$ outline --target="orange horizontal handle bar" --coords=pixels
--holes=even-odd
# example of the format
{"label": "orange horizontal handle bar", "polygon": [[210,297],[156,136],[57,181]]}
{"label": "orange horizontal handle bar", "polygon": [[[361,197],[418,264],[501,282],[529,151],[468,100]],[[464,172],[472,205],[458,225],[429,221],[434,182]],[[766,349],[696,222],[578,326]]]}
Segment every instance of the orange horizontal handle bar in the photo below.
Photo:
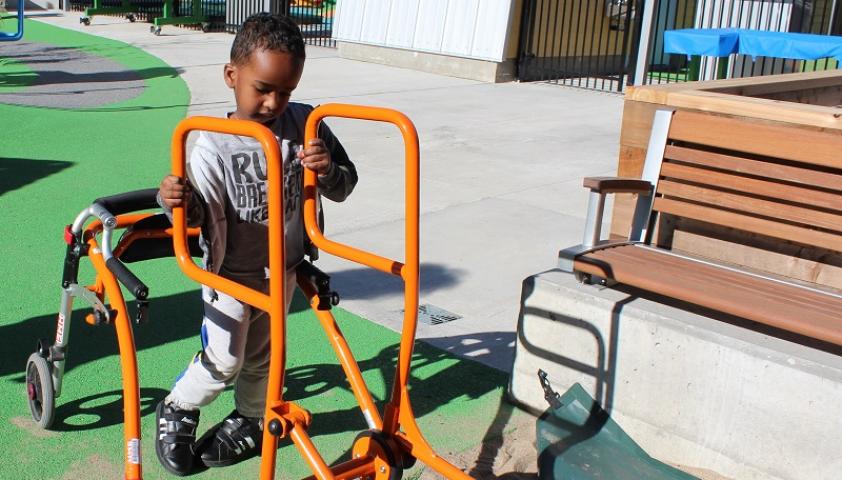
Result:
{"label": "orange horizontal handle bar", "polygon": [[[270,265],[270,272],[280,272],[280,276],[284,277],[283,240],[282,232],[273,232],[282,222],[279,215],[282,211],[281,176],[282,169],[280,147],[274,134],[267,128],[259,123],[241,120],[197,116],[184,119],[177,125],[172,137],[172,174],[185,179],[186,161],[185,144],[188,134],[192,131],[204,131],[253,137],[259,141],[266,155],[267,165],[270,214],[270,250],[272,246],[272,238],[275,233],[280,237],[274,247],[280,245],[280,251],[276,253],[275,258],[277,265]],[[271,311],[270,296],[202,269],[191,258],[187,244],[187,228],[184,207],[175,207],[173,211],[173,230],[174,248],[178,264],[184,273],[193,280],[225,293],[267,312]],[[272,210],[278,211],[279,220],[272,229]]]}
{"label": "orange horizontal handle bar", "polygon": [[[324,104],[313,110],[308,117],[305,129],[305,146],[311,140],[316,138],[319,124],[325,117],[338,117],[392,123],[401,131],[405,144],[407,191],[407,212],[413,208],[417,213],[418,203],[418,196],[410,186],[418,184],[419,158],[419,144],[416,129],[410,119],[400,112],[386,108],[341,104]],[[387,258],[325,238],[318,225],[316,207],[316,172],[305,168],[304,175],[304,218],[306,231],[314,245],[325,252],[360,263],[384,272],[402,276],[405,275],[404,266],[401,262]],[[407,248],[411,242],[412,234],[408,230]],[[415,237],[415,249],[417,252],[417,232]],[[407,257],[404,261],[409,262],[411,258]],[[407,219],[412,217],[408,214]]]}

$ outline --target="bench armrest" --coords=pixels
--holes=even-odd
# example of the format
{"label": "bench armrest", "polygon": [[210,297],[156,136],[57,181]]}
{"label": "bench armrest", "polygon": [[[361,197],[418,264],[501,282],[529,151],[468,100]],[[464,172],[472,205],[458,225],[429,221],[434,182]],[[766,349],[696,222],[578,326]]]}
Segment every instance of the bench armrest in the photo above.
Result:
{"label": "bench armrest", "polygon": [[601,230],[604,213],[605,200],[606,194],[625,193],[638,194],[638,204],[635,209],[635,218],[632,225],[629,240],[640,240],[640,231],[648,218],[654,186],[649,181],[639,179],[615,177],[586,177],[582,185],[590,190],[590,195],[582,247],[589,248],[597,244],[601,239]]}
{"label": "bench armrest", "polygon": [[586,177],[582,185],[590,190],[588,206],[582,244],[559,251],[559,268],[565,271],[573,272],[573,262],[577,256],[592,250],[602,244],[611,243],[601,239],[606,195],[618,193],[630,193],[638,195],[637,204],[628,239],[629,242],[641,241],[651,212],[651,204],[654,188],[653,184],[646,180],[616,177]]}
{"label": "bench armrest", "polygon": [[585,177],[582,185],[597,194],[621,193],[649,194],[653,191],[653,186],[649,181],[638,179],[615,177]]}

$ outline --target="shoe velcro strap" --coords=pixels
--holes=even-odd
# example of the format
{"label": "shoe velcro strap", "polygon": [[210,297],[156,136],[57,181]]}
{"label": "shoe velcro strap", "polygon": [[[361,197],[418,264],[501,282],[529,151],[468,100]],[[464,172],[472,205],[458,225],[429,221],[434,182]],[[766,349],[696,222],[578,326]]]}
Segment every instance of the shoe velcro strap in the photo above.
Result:
{"label": "shoe velcro strap", "polygon": [[166,429],[168,433],[181,433],[189,435],[195,436],[195,432],[198,424],[192,424],[187,423],[177,420],[173,420],[167,419],[166,425]]}
{"label": "shoe velcro strap", "polygon": [[189,434],[167,433],[162,436],[161,439],[162,442],[170,444],[187,444],[192,443],[195,439],[195,435]]}
{"label": "shoe velcro strap", "polygon": [[251,434],[254,427],[246,419],[240,418],[229,418],[224,421],[217,434],[217,438],[232,450],[236,450],[241,448],[241,444],[245,443],[248,447],[257,443]]}

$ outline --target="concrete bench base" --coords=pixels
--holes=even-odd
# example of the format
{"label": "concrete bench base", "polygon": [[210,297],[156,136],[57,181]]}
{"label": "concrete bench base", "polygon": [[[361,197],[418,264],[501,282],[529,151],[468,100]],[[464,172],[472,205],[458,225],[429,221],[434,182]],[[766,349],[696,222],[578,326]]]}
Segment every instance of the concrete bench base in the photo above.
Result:
{"label": "concrete bench base", "polygon": [[694,472],[717,472],[709,478],[760,479],[838,479],[842,473],[842,349],[825,346],[807,346],[640,297],[636,293],[579,284],[572,275],[555,270],[529,277],[524,283],[515,359],[509,387],[510,399],[536,413],[547,408],[536,372],[539,368],[547,371],[554,388],[561,394],[578,381],[651,456]]}

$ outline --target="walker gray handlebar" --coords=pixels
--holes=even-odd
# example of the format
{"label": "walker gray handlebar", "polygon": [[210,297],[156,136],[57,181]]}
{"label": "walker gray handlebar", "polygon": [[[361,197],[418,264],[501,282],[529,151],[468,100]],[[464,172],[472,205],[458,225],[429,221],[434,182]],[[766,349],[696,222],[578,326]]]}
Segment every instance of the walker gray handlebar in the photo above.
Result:
{"label": "walker gray handlebar", "polygon": [[159,189],[151,188],[149,189],[137,190],[96,199],[92,204],[91,213],[97,216],[108,229],[104,232],[103,247],[106,265],[117,278],[137,299],[142,300],[146,299],[148,295],[148,287],[117,258],[111,255],[110,242],[110,230],[116,226],[116,215],[142,210],[152,209],[158,207],[156,196]]}
{"label": "walker gray handlebar", "polygon": [[121,262],[117,258],[113,256],[106,260],[106,265],[112,273],[114,273],[120,282],[127,287],[138,300],[145,300],[148,295],[148,287],[139,279]]}

